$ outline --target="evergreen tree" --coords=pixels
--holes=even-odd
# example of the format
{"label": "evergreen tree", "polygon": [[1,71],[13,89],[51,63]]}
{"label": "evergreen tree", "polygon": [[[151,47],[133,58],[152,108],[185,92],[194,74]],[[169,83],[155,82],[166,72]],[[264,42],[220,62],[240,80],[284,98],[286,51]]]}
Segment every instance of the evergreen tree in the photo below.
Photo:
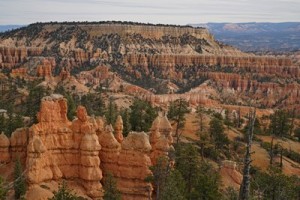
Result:
{"label": "evergreen tree", "polygon": [[185,180],[184,182],[183,178],[178,170],[170,168],[170,164],[168,158],[164,157],[161,157],[157,159],[157,163],[153,166],[150,167],[152,174],[148,177],[146,179],[147,182],[151,182],[153,184],[155,191],[155,199],[160,200],[172,200],[174,199],[179,200],[183,200],[185,199],[184,194]]}
{"label": "evergreen tree", "polygon": [[103,199],[106,200],[121,200],[121,195],[118,189],[117,188],[116,181],[110,172],[109,172],[105,178],[104,185],[104,191],[105,191]]}
{"label": "evergreen tree", "polygon": [[288,134],[290,129],[290,121],[288,112],[286,112],[283,110],[276,110],[275,113],[270,116],[270,120],[271,120],[269,127],[269,133],[275,136],[283,137],[283,136]]}
{"label": "evergreen tree", "polygon": [[28,88],[30,89],[29,94],[27,98],[26,113],[26,115],[30,117],[31,119],[31,123],[33,123],[37,122],[36,113],[39,111],[41,99],[45,96],[49,95],[49,91],[45,89],[41,86],[36,86],[38,87]]}
{"label": "evergreen tree", "polygon": [[171,103],[169,108],[168,117],[169,119],[174,121],[176,125],[175,132],[176,140],[176,144],[180,143],[179,142],[181,133],[180,134],[181,129],[183,129],[185,122],[185,115],[191,111],[188,108],[188,102],[182,99],[179,99]]}
{"label": "evergreen tree", "polygon": [[157,111],[153,108],[152,107],[149,102],[144,101],[137,99],[135,99],[133,103],[130,107],[131,111],[130,116],[130,123],[133,131],[149,131],[150,127],[151,127],[152,123],[157,115]]}
{"label": "evergreen tree", "polygon": [[130,117],[130,113],[129,109],[126,108],[126,109],[121,110],[120,115],[122,116],[123,122],[123,135],[126,137],[131,130]]}
{"label": "evergreen tree", "polygon": [[284,200],[294,200],[299,199],[300,189],[300,180],[298,177],[294,176],[287,176],[283,174],[282,174],[281,170],[273,167],[266,172],[262,172],[258,171],[253,175],[253,179],[254,179],[251,183],[252,192],[252,196],[255,197],[260,196],[261,199]]}
{"label": "evergreen tree", "polygon": [[111,125],[115,124],[118,114],[118,112],[117,105],[113,102],[114,101],[110,98],[108,106],[106,112],[105,116],[108,124],[113,124]]}
{"label": "evergreen tree", "polygon": [[215,145],[215,148],[218,149],[222,149],[224,146],[229,144],[229,140],[227,136],[224,133],[224,127],[222,121],[219,119],[214,117],[210,122],[210,129],[209,127],[210,136],[212,139]]}
{"label": "evergreen tree", "polygon": [[176,147],[176,157],[175,168],[181,173],[184,180],[186,184],[185,189],[185,197],[189,200],[199,199],[212,200],[217,199],[221,197],[219,190],[220,180],[219,174],[213,168],[210,164],[205,162],[201,162],[199,153],[195,147],[192,144],[184,145],[181,144]]}
{"label": "evergreen tree", "polygon": [[15,199],[21,199],[21,198],[26,192],[26,182],[25,177],[23,173],[22,166],[20,159],[18,158],[16,161],[15,167],[14,170],[14,183]]}
{"label": "evergreen tree", "polygon": [[184,145],[179,144],[178,146],[177,144],[175,155],[176,153],[176,159],[175,166],[177,170],[181,173],[186,183],[186,188],[185,195],[187,199],[191,199],[191,194],[194,189],[196,186],[199,173],[200,165],[200,161],[197,150],[192,144]]}
{"label": "evergreen tree", "polygon": [[76,114],[76,107],[77,107],[75,102],[71,94],[67,93],[64,95],[67,100],[68,109],[67,114],[67,116],[69,120],[73,120]]}
{"label": "evergreen tree", "polygon": [[219,191],[219,186],[221,183],[220,177],[219,173],[215,170],[213,168],[211,164],[205,162],[201,162],[199,169],[199,172],[197,176],[196,183],[190,195],[190,200],[198,199],[201,200],[212,200],[219,199],[221,198],[221,194]]}
{"label": "evergreen tree", "polygon": [[203,132],[204,128],[204,108],[202,106],[198,106],[196,110],[196,113],[199,120],[199,130],[200,134]]}
{"label": "evergreen tree", "polygon": [[69,189],[68,188],[66,182],[63,181],[63,182],[59,187],[57,192],[54,192],[54,196],[50,199],[48,200],[77,200],[81,199],[81,198],[71,193],[73,192]]}
{"label": "evergreen tree", "polygon": [[20,128],[24,126],[24,124],[22,116],[18,114],[14,115],[16,114],[9,113],[7,122],[6,127],[6,129],[5,133],[9,138],[13,132],[18,128]]}
{"label": "evergreen tree", "polygon": [[176,170],[171,170],[169,174],[166,178],[165,184],[163,188],[162,189],[160,197],[161,200],[184,200],[186,199],[184,195],[185,186],[185,182],[182,176],[179,171],[175,169]]}

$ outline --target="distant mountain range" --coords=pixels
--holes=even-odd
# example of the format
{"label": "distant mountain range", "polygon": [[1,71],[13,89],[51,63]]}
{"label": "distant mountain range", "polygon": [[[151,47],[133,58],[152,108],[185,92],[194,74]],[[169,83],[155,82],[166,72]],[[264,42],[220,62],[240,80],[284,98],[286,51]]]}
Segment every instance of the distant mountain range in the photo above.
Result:
{"label": "distant mountain range", "polygon": [[232,45],[237,47],[244,51],[258,51],[262,52],[269,51],[278,52],[295,51],[300,49],[300,22],[285,22],[283,23],[218,23],[196,24],[190,24],[191,26],[198,27],[205,27],[209,29],[214,35],[216,39],[224,43]]}
{"label": "distant mountain range", "polygon": [[4,32],[10,30],[22,27],[23,26],[25,25],[0,25],[0,32]]}

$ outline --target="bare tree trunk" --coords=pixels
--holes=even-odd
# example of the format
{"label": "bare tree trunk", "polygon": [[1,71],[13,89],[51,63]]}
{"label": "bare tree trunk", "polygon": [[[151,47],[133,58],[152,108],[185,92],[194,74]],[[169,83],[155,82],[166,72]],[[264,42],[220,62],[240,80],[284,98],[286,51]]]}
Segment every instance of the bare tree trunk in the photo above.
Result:
{"label": "bare tree trunk", "polygon": [[270,164],[272,167],[273,163],[274,154],[273,149],[273,143],[274,137],[272,137],[270,151]]}
{"label": "bare tree trunk", "polygon": [[280,154],[280,166],[282,169],[283,165],[283,148],[284,147],[280,146],[281,149]]}
{"label": "bare tree trunk", "polygon": [[240,187],[239,196],[239,200],[247,200],[249,199],[250,191],[250,165],[252,161],[251,158],[251,148],[254,130],[254,127],[256,112],[255,108],[252,112],[252,109],[249,113],[249,127],[247,131],[247,135],[248,137],[246,151],[244,162],[243,177],[242,183]]}

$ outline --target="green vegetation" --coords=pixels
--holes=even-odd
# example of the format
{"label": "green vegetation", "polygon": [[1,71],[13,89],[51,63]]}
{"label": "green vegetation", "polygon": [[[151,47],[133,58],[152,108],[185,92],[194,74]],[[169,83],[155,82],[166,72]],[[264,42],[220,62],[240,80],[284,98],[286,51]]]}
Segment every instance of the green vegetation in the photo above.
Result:
{"label": "green vegetation", "polygon": [[62,181],[64,182],[59,186],[58,191],[54,192],[54,196],[50,199],[48,200],[78,200],[83,199],[83,198],[76,196],[78,195],[72,194],[72,190],[68,189],[66,182]]}
{"label": "green vegetation", "polygon": [[36,115],[39,110],[40,106],[41,99],[45,96],[49,95],[50,93],[50,91],[41,86],[34,86],[36,87],[29,88],[29,94],[27,98],[26,105],[26,110],[25,114],[30,117],[31,121],[32,124],[37,122],[37,117]]}
{"label": "green vegetation", "polygon": [[171,169],[169,161],[168,159],[164,157],[160,157],[157,161],[156,165],[150,167],[151,172],[152,170],[152,175],[146,178],[146,181],[151,182],[153,183],[155,190],[155,196],[157,200],[173,200],[171,199],[185,200],[184,193],[184,187],[185,187],[183,178],[180,172],[175,169]]}
{"label": "green vegetation", "polygon": [[152,123],[157,115],[157,111],[151,106],[149,102],[144,101],[137,99],[135,99],[133,103],[130,107],[131,111],[130,117],[130,121],[131,127],[133,131],[149,131],[150,127],[151,127]]}
{"label": "green vegetation", "polygon": [[121,116],[123,121],[123,135],[126,137],[131,130],[130,115],[130,110],[126,108],[126,109],[121,110],[120,113]]}
{"label": "green vegetation", "polygon": [[290,128],[291,122],[289,118],[289,113],[283,110],[276,110],[275,113],[270,116],[270,120],[271,120],[269,127],[269,133],[275,136],[283,137],[284,136],[288,135]]}
{"label": "green vegetation", "polygon": [[116,121],[118,114],[118,110],[117,105],[112,101],[114,100],[110,99],[109,102],[105,115],[106,119],[108,124],[112,124],[113,125]]}
{"label": "green vegetation", "polygon": [[210,122],[210,126],[209,130],[210,136],[215,146],[216,147],[214,148],[219,150],[225,148],[223,147],[230,144],[228,143],[230,143],[228,138],[224,132],[224,128],[222,120],[221,120],[218,118],[214,117]]}
{"label": "green vegetation", "polygon": [[281,173],[281,171],[276,168],[270,168],[267,172],[263,172],[257,171],[253,175],[253,180],[251,185],[252,191],[252,196],[254,197],[258,197],[255,199],[265,199],[280,200],[284,200],[288,199],[293,200],[299,199],[300,185],[300,180],[298,177],[294,176],[287,176]]}
{"label": "green vegetation", "polygon": [[168,118],[173,121],[174,121],[176,126],[175,130],[176,142],[178,144],[180,140],[180,137],[182,133],[182,128],[184,127],[185,121],[185,115],[191,111],[188,108],[188,102],[182,99],[179,99],[175,101],[170,103],[169,111],[168,114]]}
{"label": "green vegetation", "polygon": [[103,199],[106,200],[121,200],[121,195],[117,188],[116,181],[111,173],[108,173],[106,177],[105,176],[104,185],[104,191],[105,191]]}
{"label": "green vegetation", "polygon": [[23,196],[26,192],[26,182],[25,177],[23,173],[22,165],[20,160],[19,157],[16,161],[15,167],[14,170],[14,183],[15,199],[22,199]]}
{"label": "green vegetation", "polygon": [[195,199],[205,199],[210,200],[217,199],[221,197],[219,190],[220,179],[219,175],[213,168],[209,163],[204,162],[200,160],[200,156],[196,148],[193,145],[189,144],[187,145],[181,145],[177,146],[176,151],[176,160],[175,167],[182,175],[186,183],[185,190],[185,194],[186,198],[190,200]]}

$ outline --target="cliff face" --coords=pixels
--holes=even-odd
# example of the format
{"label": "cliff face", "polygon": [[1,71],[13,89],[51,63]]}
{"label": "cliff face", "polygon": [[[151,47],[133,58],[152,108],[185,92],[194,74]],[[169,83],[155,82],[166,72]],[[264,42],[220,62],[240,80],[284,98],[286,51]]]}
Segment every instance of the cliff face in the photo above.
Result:
{"label": "cliff face", "polygon": [[[171,126],[166,117],[161,120],[159,116],[153,126],[158,135],[155,141],[150,142],[148,134],[132,132],[125,138],[123,138],[123,129],[122,118],[119,116],[115,126],[115,130],[113,130],[112,125],[106,125],[102,118],[93,118],[88,116],[85,108],[80,105],[77,109],[77,118],[71,122],[67,118],[67,105],[66,100],[59,95],[51,95],[53,96],[44,97],[41,103],[40,110],[37,115],[38,119],[38,123],[27,129],[19,129],[13,133],[10,139],[3,134],[0,135],[0,163],[7,164],[14,161],[19,157],[26,162],[26,178],[29,185],[28,194],[31,194],[38,185],[51,181],[70,180],[76,180],[77,184],[85,188],[86,194],[93,199],[101,199],[103,195],[103,190],[100,182],[102,179],[102,170],[105,175],[111,172],[116,179],[118,188],[122,194],[122,199],[150,199],[153,190],[151,184],[144,181],[147,176],[151,174],[149,167],[155,163],[158,156],[167,156],[169,150],[172,144]],[[157,121],[162,121],[162,123],[157,123]]]}
{"label": "cliff face", "polygon": [[[193,103],[226,103],[225,91],[232,91],[236,94],[236,98],[244,104],[251,99],[259,99],[258,106],[276,107],[293,106],[299,102],[299,87],[300,67],[298,63],[285,56],[258,56],[242,52],[234,48],[215,41],[213,36],[205,29],[201,28],[123,23],[101,22],[103,23],[48,23],[32,24],[27,27],[0,35],[0,65],[3,70],[10,71],[12,76],[27,76],[48,77],[60,75],[63,80],[74,74],[80,83],[93,86],[106,83],[110,91],[118,92],[122,89],[126,92],[148,99],[152,102],[166,102],[179,96],[183,96]],[[198,87],[206,89],[206,91],[192,90]],[[208,86],[204,84],[209,80],[213,84]],[[179,93],[175,95],[165,96],[170,93]],[[207,94],[214,91],[220,94]],[[213,95],[217,98],[209,98]]]}

